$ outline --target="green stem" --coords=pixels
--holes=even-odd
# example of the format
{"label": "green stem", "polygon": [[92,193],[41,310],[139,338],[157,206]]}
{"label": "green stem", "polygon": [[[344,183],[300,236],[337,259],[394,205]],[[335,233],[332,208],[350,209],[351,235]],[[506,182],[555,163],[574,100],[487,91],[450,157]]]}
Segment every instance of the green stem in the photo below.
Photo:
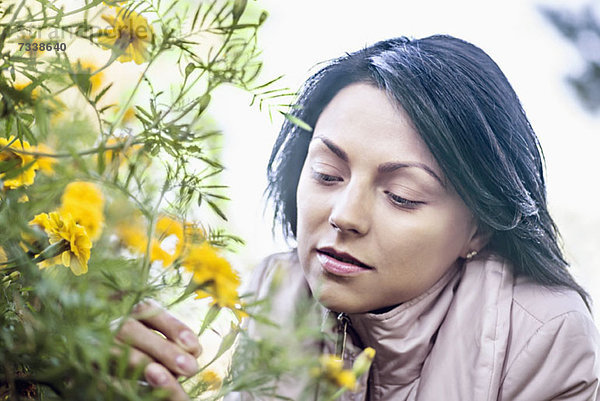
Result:
{"label": "green stem", "polygon": [[84,156],[98,153],[102,148],[104,151],[109,150],[119,150],[123,149],[126,145],[130,147],[134,145],[143,144],[143,141],[134,141],[129,144],[121,144],[113,145],[109,146],[97,147],[82,151],[78,152],[70,153],[47,153],[31,151],[26,151],[22,149],[17,149],[11,148],[11,151],[15,153],[35,156],[38,157],[63,158],[67,158],[75,156]]}
{"label": "green stem", "polygon": [[339,390],[334,393],[331,397],[325,400],[326,401],[333,401],[339,398],[342,394],[346,392],[348,390],[345,388],[340,388]]}
{"label": "green stem", "polygon": [[[102,0],[93,0],[93,1],[85,6],[75,10],[62,14],[61,15],[61,19],[67,16],[74,15],[92,8],[102,3],[104,1]],[[29,22],[37,22],[44,21],[47,19],[45,18],[41,18],[37,19],[33,19],[28,21]],[[57,17],[57,16],[53,17],[56,21]]]}
{"label": "green stem", "polygon": [[69,241],[63,239],[47,247],[32,260],[35,264],[45,260],[52,258],[61,254],[65,251],[69,249]]}
{"label": "green stem", "polygon": [[161,193],[151,213],[152,218],[151,218],[147,236],[148,240],[146,247],[146,251],[144,257],[142,271],[142,282],[147,282],[148,280],[151,262],[150,256],[151,252],[152,242],[153,235],[156,222],[156,219],[155,219],[163,199],[168,189],[170,181],[166,180],[162,188]]}

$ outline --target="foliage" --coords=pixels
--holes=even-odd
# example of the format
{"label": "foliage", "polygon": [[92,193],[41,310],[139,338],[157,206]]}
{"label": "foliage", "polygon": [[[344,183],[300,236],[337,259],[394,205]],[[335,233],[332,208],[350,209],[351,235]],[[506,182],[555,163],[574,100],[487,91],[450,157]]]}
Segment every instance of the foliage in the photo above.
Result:
{"label": "foliage", "polygon": [[579,74],[567,77],[567,83],[573,88],[587,110],[593,112],[600,110],[600,19],[596,12],[597,8],[590,4],[577,11],[561,8],[542,7],[541,12],[555,27],[578,51],[584,66]]}
{"label": "foliage", "polygon": [[[317,354],[307,358],[300,348],[284,347],[274,339],[254,341],[243,332],[241,323],[251,312],[253,320],[268,320],[247,303],[248,295],[238,296],[239,277],[225,255],[243,240],[206,222],[226,220],[223,204],[227,199],[218,175],[224,168],[219,159],[220,134],[209,114],[215,89],[227,83],[251,95],[251,103],[283,114],[289,91],[274,87],[279,78],[257,83],[261,68],[256,34],[268,15],[255,4],[242,0],[177,1],[153,0],[108,1],[82,0],[73,10],[47,0],[0,1],[0,285],[0,399],[151,400],[166,395],[139,382],[142,368],[128,366],[128,348],[115,342],[115,331],[140,300],[153,296],[175,308],[184,305],[190,315],[192,298],[206,299],[194,328],[202,338],[217,333],[216,348],[201,362],[199,375],[183,383],[191,395],[202,399],[218,398],[235,389],[258,394],[284,374],[312,367],[318,370],[308,380],[313,386],[320,381],[330,382],[332,399],[352,387],[356,372],[319,365]],[[242,344],[232,370],[246,374],[229,376],[217,367],[237,342]],[[302,339],[306,330],[296,330],[288,337]],[[217,328],[227,309],[226,330]]]}

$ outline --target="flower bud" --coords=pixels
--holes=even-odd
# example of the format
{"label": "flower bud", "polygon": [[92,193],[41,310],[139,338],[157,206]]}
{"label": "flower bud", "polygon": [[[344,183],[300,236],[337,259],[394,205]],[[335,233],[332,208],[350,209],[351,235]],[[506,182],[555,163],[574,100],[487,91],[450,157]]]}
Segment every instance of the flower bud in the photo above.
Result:
{"label": "flower bud", "polygon": [[353,365],[352,370],[357,377],[363,374],[368,371],[374,358],[375,354],[375,350],[371,347],[367,347],[362,351],[356,359]]}

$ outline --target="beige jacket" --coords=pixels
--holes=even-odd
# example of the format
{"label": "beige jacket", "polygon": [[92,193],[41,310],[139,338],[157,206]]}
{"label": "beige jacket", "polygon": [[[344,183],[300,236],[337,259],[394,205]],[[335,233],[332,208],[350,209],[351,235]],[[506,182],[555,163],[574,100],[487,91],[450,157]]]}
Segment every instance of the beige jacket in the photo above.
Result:
{"label": "beige jacket", "polygon": [[[548,289],[522,277],[514,278],[507,262],[499,256],[475,257],[457,271],[448,272],[426,293],[383,314],[362,313],[349,315],[344,357],[349,365],[360,351],[367,346],[375,348],[376,356],[368,376],[364,374],[359,391],[343,393],[341,401],[391,401],[416,400],[475,401],[600,400],[600,337],[589,313],[579,295],[572,290]],[[271,318],[282,325],[288,322],[300,300],[311,297],[295,252],[272,255],[266,259],[254,276],[254,287],[259,298],[266,296],[275,279],[283,284],[269,295],[272,307]],[[280,383],[279,393],[297,401],[300,384],[291,379]],[[335,344],[331,343],[322,344],[324,352],[335,353]],[[237,397],[242,400],[260,400],[246,393]],[[254,323],[248,329],[256,335],[261,329]],[[325,319],[324,330],[336,329]],[[319,306],[325,316],[334,314]]]}

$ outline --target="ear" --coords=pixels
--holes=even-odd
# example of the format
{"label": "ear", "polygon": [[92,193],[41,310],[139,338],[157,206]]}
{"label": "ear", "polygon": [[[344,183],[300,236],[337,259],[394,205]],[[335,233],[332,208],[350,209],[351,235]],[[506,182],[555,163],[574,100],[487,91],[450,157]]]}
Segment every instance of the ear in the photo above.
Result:
{"label": "ear", "polygon": [[469,253],[473,251],[480,252],[487,244],[491,238],[493,231],[489,227],[485,226],[480,223],[479,224],[475,223],[470,237],[460,255],[462,258],[466,258]]}

